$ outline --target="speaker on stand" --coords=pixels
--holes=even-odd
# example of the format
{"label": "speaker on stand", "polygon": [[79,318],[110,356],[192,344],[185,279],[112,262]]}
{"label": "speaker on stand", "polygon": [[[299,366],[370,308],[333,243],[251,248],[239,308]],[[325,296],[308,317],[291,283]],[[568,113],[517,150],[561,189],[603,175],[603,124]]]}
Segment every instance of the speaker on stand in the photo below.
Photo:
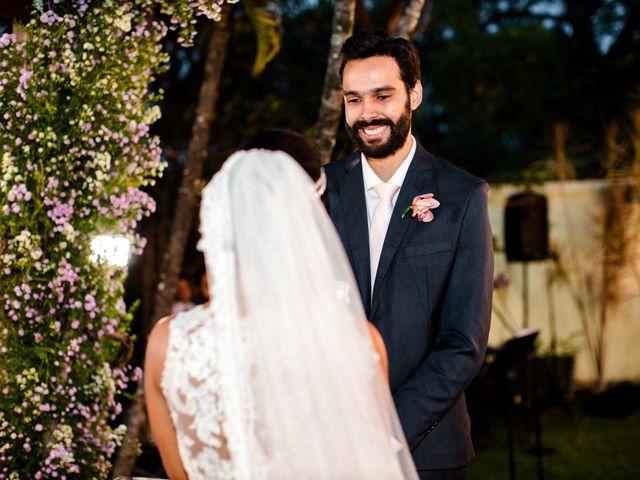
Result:
{"label": "speaker on stand", "polygon": [[[549,245],[548,204],[545,196],[528,189],[512,195],[507,199],[504,215],[504,239],[507,262],[522,262],[523,328],[528,329],[529,323],[528,262],[549,259]],[[535,376],[531,370],[533,366],[532,362],[528,362],[527,374],[531,397],[535,435],[535,444],[534,449],[537,461],[537,480],[544,480],[542,437],[539,406]],[[509,454],[510,476],[511,480],[515,480],[515,471],[513,439],[511,435],[509,439]]]}
{"label": "speaker on stand", "polygon": [[507,200],[504,219],[505,247],[508,261],[520,261],[524,262],[542,260],[549,258],[548,225],[548,204],[545,196],[531,191],[525,191],[511,195]]}
{"label": "speaker on stand", "polygon": [[548,206],[546,196],[528,190],[511,195],[508,199],[505,207],[504,222],[504,238],[507,262],[523,262],[523,327],[528,329],[528,271],[527,266],[528,262],[543,260],[549,258],[548,223]]}

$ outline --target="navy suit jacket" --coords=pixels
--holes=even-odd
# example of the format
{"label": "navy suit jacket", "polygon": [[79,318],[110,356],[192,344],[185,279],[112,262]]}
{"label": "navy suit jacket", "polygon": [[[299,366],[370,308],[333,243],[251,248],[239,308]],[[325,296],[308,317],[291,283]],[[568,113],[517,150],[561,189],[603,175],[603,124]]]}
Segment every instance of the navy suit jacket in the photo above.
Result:
{"label": "navy suit jacket", "polygon": [[[453,468],[468,464],[474,456],[464,391],[480,369],[485,353],[490,322],[493,267],[492,239],[487,212],[488,184],[428,152],[419,144],[399,193],[384,242],[373,292],[371,288],[367,214],[360,151],[326,166],[328,185],[327,207],[344,245],[356,278],[367,317],[379,329],[388,351],[390,384],[397,411],[418,470]],[[400,218],[415,196],[432,192],[441,205],[433,211],[435,219],[430,223],[420,222],[409,214]]]}

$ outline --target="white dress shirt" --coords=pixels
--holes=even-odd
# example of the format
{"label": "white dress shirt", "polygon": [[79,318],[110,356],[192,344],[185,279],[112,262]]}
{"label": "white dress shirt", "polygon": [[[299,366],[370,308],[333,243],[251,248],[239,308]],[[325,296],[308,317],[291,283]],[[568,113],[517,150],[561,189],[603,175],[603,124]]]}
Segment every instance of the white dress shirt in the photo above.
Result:
{"label": "white dress shirt", "polygon": [[[378,196],[374,189],[377,185],[384,182],[378,177],[369,164],[364,154],[361,154],[366,204],[367,211],[368,227],[370,230],[373,212],[379,200]],[[393,198],[392,203],[394,207],[411,162],[415,154],[417,144],[414,137],[411,136],[412,142],[412,146],[407,156],[387,183],[393,184],[400,187]]]}
{"label": "white dress shirt", "polygon": [[[369,164],[363,153],[361,162],[363,171],[366,205],[367,210],[368,230],[370,234],[373,214],[380,198],[374,188],[378,185],[384,183],[376,174]],[[387,183],[393,184],[399,187],[393,197],[392,202],[394,208],[399,194],[399,193],[416,150],[416,141],[412,135],[412,146],[407,156]],[[376,268],[372,262],[371,283],[371,288],[372,292],[375,282],[377,272],[372,270]],[[385,232],[388,228],[388,222],[385,228]],[[375,265],[378,264],[376,260]]]}

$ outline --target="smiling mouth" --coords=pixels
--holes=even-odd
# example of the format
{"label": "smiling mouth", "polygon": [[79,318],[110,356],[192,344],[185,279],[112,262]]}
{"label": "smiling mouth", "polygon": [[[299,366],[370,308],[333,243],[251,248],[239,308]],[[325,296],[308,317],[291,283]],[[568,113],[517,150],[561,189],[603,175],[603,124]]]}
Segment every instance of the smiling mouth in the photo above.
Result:
{"label": "smiling mouth", "polygon": [[372,126],[366,127],[360,129],[366,139],[375,139],[381,137],[384,132],[389,128],[387,125],[380,125],[376,126]]}

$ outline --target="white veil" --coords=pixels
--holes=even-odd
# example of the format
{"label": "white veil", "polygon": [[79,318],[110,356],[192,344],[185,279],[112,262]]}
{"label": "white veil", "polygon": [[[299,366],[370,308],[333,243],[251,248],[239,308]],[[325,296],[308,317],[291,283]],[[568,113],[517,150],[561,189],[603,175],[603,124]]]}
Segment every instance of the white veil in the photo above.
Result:
{"label": "white veil", "polygon": [[200,250],[205,254],[211,300],[210,317],[214,345],[211,361],[217,363],[219,392],[213,400],[223,413],[222,428],[230,458],[230,470],[224,475],[236,479],[331,479],[414,479],[418,478],[375,353],[354,279],[343,248],[327,214],[315,193],[312,181],[291,157],[281,152],[250,150],[234,154],[203,192]]}

